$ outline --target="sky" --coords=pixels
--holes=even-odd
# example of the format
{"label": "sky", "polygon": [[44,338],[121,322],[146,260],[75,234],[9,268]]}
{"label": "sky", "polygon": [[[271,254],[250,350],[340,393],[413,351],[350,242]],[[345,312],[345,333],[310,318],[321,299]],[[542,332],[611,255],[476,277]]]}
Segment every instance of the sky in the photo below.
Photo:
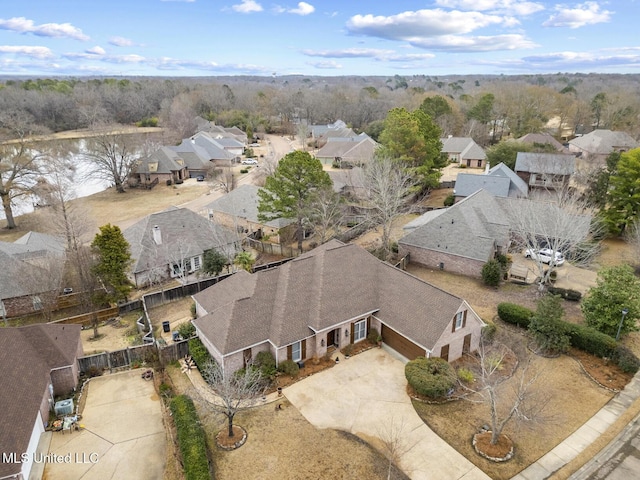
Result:
{"label": "sky", "polygon": [[301,2],[281,0],[159,0],[0,0],[0,75],[43,76],[197,76],[242,75],[278,76],[295,74],[313,76],[375,75],[388,76],[475,74],[602,73],[640,73],[640,37],[637,27],[640,16],[640,0],[589,1],[561,3],[531,0],[434,0],[430,1],[348,0],[312,0]]}

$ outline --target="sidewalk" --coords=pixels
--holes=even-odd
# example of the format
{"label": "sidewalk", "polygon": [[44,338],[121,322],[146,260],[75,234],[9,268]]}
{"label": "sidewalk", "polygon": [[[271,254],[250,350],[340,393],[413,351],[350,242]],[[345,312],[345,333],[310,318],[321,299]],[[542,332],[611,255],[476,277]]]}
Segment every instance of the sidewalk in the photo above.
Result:
{"label": "sidewalk", "polygon": [[[640,372],[638,372],[627,386],[611,400],[596,414],[570,436],[533,464],[512,478],[512,480],[544,480],[575,458],[611,427],[618,419],[640,396]],[[603,451],[608,449],[620,439],[619,434]]]}

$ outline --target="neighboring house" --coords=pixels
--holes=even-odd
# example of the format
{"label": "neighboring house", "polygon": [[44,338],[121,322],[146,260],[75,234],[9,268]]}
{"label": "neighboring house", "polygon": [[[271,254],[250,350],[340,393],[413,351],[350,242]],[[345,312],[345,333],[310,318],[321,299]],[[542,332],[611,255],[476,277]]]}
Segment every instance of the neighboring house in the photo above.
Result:
{"label": "neighboring house", "polygon": [[[50,411],[54,410],[54,396],[70,397],[78,382],[79,372],[77,358],[83,355],[82,343],[80,337],[81,325],[37,324],[29,326],[14,328],[0,328],[0,406],[0,451],[4,457],[0,465],[0,478],[28,479],[33,466],[34,456],[41,436],[48,424]],[[22,454],[26,454],[24,462],[20,461]]]}
{"label": "neighboring house", "polygon": [[348,197],[363,198],[366,196],[365,182],[363,169],[359,167],[355,167],[350,169],[328,170],[327,172],[333,183],[333,189],[335,192]]}
{"label": "neighboring house", "polygon": [[640,145],[636,140],[625,132],[613,131],[605,129],[597,129],[589,133],[575,138],[569,141],[569,151],[579,156],[579,170],[605,166],[606,157],[613,152],[624,152],[636,148]]}
{"label": "neighboring house", "polygon": [[236,157],[242,156],[244,152],[246,142],[242,143],[235,138],[218,134],[211,133],[213,138],[223,149]]}
{"label": "neighboring house", "polygon": [[312,138],[317,140],[321,137],[326,136],[331,132],[335,132],[344,130],[348,130],[345,122],[341,120],[336,120],[333,124],[319,125],[309,125],[308,128],[311,134]]}
{"label": "neighboring house", "polygon": [[481,189],[486,191],[497,197],[527,198],[528,194],[528,185],[508,167],[503,162],[491,168],[483,175],[460,173],[457,175],[454,192],[455,200],[457,202]]}
{"label": "neighboring house", "polygon": [[[209,133],[203,132],[199,132],[190,138],[190,141],[202,148],[206,153],[208,160],[217,163],[221,163],[238,162],[240,158],[239,156],[232,153],[225,149],[223,145],[213,138]],[[183,140],[184,144],[187,140]]]}
{"label": "neighboring house", "polygon": [[29,232],[12,243],[8,242],[0,242],[0,318],[13,317],[40,312],[48,305],[52,305],[60,291],[65,258],[65,250],[63,242],[57,237],[36,232]]}
{"label": "neighboring house", "polygon": [[156,181],[161,182],[181,183],[186,178],[188,178],[188,170],[185,162],[178,153],[168,147],[161,147],[149,156],[140,160],[137,170],[138,176],[142,186]]}
{"label": "neighboring house", "polygon": [[316,152],[315,157],[319,159],[323,164],[331,165],[336,164],[342,167],[355,166],[362,166],[372,159],[379,144],[364,133],[359,135],[350,137],[337,137],[329,138],[326,144]]}
{"label": "neighboring house", "polygon": [[252,235],[258,239],[268,235],[271,240],[277,243],[281,238],[291,238],[295,232],[295,221],[291,219],[280,218],[263,222],[258,219],[258,208],[259,200],[258,193],[260,187],[249,184],[240,186],[209,204],[205,207],[208,218],[228,228],[241,233],[245,236]]}
{"label": "neighboring house", "polygon": [[487,191],[479,190],[448,208],[426,213],[421,221],[415,221],[409,226],[414,228],[398,242],[400,256],[410,255],[410,261],[428,268],[438,269],[471,276],[480,277],[483,264],[501,254],[506,254],[509,246],[509,222],[495,197]]}
{"label": "neighboring house", "polygon": [[161,212],[148,215],[122,232],[130,247],[133,263],[130,270],[130,277],[137,288],[171,278],[186,279],[189,274],[195,273],[202,268],[203,254],[206,250],[215,249],[226,255],[232,261],[236,252],[240,250],[238,236],[230,230],[214,223],[186,208],[172,207]]}
{"label": "neighboring house", "polygon": [[554,148],[557,152],[562,153],[569,153],[569,149],[561,143],[556,140],[551,134],[547,133],[529,133],[515,140],[516,141],[522,143],[531,145],[535,147],[544,147],[548,145]]}
{"label": "neighboring house", "polygon": [[576,165],[576,159],[574,155],[524,152],[518,152],[516,157],[515,172],[530,188],[561,189],[569,184],[572,175],[574,174]]}
{"label": "neighboring house", "polygon": [[472,138],[466,137],[451,137],[441,139],[442,145],[442,153],[445,154],[450,162],[474,168],[485,168],[486,162],[486,155],[484,151]]}
{"label": "neighboring house", "polygon": [[189,139],[187,139],[182,141],[180,145],[168,147],[172,151],[176,152],[179,157],[183,159],[188,171],[189,178],[194,178],[200,175],[206,176],[212,164],[209,160],[209,155],[205,149],[197,145]]}
{"label": "neighboring house", "polygon": [[216,125],[212,122],[208,121],[198,115],[195,120],[197,132],[203,132],[210,133],[213,137],[222,138],[220,137],[233,138],[242,144],[243,146],[247,144],[247,137],[246,133],[236,126],[228,128]]}
{"label": "neighboring house", "polygon": [[229,373],[246,366],[260,351],[271,351],[279,365],[286,360],[298,362],[331,354],[334,350],[365,340],[372,327],[381,334],[383,342],[410,360],[419,356],[442,357],[450,361],[478,348],[483,322],[464,300],[431,285],[374,257],[359,246],[333,240],[279,267],[251,274],[241,271],[219,283],[193,296],[198,319],[193,320],[198,336],[216,361]]}

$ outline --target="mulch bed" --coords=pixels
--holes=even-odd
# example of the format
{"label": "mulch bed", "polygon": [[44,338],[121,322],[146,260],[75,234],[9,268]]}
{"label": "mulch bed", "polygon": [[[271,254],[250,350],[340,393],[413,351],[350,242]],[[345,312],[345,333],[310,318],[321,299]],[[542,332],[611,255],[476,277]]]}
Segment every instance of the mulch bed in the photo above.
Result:
{"label": "mulch bed", "polygon": [[499,436],[495,445],[491,445],[492,432],[487,432],[479,433],[473,436],[473,444],[476,451],[482,456],[490,460],[498,462],[506,461],[513,457],[514,450],[513,443],[510,438],[503,434]]}
{"label": "mulch bed", "polygon": [[578,361],[587,375],[597,384],[602,387],[615,392],[622,390],[633,378],[633,374],[623,372],[616,364],[609,360],[598,357],[572,347],[567,354]]}
{"label": "mulch bed", "polygon": [[245,429],[237,425],[233,425],[232,429],[235,436],[231,437],[228,434],[228,428],[225,428],[219,432],[216,436],[216,442],[219,447],[224,450],[233,450],[238,448],[242,446],[246,441],[247,437],[247,433]]}

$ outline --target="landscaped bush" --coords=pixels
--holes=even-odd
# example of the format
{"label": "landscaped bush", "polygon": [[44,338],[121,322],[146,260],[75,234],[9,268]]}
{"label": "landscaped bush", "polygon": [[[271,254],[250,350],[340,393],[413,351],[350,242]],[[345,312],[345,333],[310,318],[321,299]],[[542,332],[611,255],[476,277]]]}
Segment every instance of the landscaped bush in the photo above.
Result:
{"label": "landscaped bush", "polygon": [[202,343],[199,338],[192,338],[188,341],[189,353],[200,370],[201,370],[208,364],[213,360],[210,354],[206,348]]}
{"label": "landscaped bush", "polygon": [[640,368],[640,361],[633,352],[626,347],[622,345],[618,345],[613,355],[613,359],[623,372],[635,374]]}
{"label": "landscaped bush", "polygon": [[190,308],[191,318],[194,319],[197,317],[197,310],[196,303],[194,302],[192,302],[190,306]]}
{"label": "landscaped bush", "polygon": [[452,194],[450,194],[444,199],[443,204],[446,207],[452,206],[455,202],[455,196]]}
{"label": "landscaped bush", "polygon": [[185,476],[185,480],[208,480],[213,477],[210,473],[207,451],[206,440],[206,436],[198,417],[193,401],[187,396],[181,395],[173,398],[170,404],[173,420],[176,426],[177,438],[181,453]]}
{"label": "landscaped bush", "polygon": [[485,326],[482,329],[481,333],[482,337],[485,341],[490,343],[494,338],[497,330],[497,326],[493,323],[491,322],[487,322]]}
{"label": "landscaped bush", "polygon": [[445,396],[454,388],[456,381],[456,375],[451,366],[447,361],[441,358],[431,358],[419,357],[405,364],[405,376],[410,386],[418,393],[432,398],[436,398]]}
{"label": "landscaped bush", "polygon": [[533,311],[525,307],[516,304],[506,303],[500,303],[497,308],[498,315],[503,321],[517,325],[524,328],[528,328],[531,317],[534,315]]}
{"label": "landscaped bush", "polygon": [[263,351],[256,354],[255,364],[260,370],[263,378],[269,379],[273,377],[277,371],[276,365],[276,361],[272,353],[268,351]]}
{"label": "landscaped bush", "polygon": [[548,287],[548,292],[554,295],[560,295],[563,299],[571,301],[580,301],[583,295],[578,291],[574,290],[555,287]]}
{"label": "landscaped bush", "polygon": [[464,382],[467,383],[472,383],[475,379],[474,373],[470,370],[466,368],[463,367],[458,370],[457,374],[459,379]]}
{"label": "landscaped bush", "polygon": [[195,326],[189,321],[185,322],[180,325],[179,326],[177,330],[180,336],[184,339],[188,339],[192,337],[195,333]]}
{"label": "landscaped bush", "polygon": [[370,343],[375,344],[379,341],[381,340],[381,338],[380,334],[376,328],[370,328],[369,332],[367,336],[367,339]]}
{"label": "landscaped bush", "polygon": [[297,363],[291,360],[286,360],[281,362],[278,368],[281,372],[287,375],[294,377],[299,374],[299,367]]}
{"label": "landscaped bush", "polygon": [[484,284],[490,286],[498,286],[500,282],[502,275],[502,268],[500,263],[497,260],[493,259],[485,263],[482,268],[481,273]]}
{"label": "landscaped bush", "polygon": [[565,329],[571,340],[571,346],[600,357],[612,357],[616,347],[615,339],[609,336],[587,326],[574,324],[566,322],[562,322]]}

